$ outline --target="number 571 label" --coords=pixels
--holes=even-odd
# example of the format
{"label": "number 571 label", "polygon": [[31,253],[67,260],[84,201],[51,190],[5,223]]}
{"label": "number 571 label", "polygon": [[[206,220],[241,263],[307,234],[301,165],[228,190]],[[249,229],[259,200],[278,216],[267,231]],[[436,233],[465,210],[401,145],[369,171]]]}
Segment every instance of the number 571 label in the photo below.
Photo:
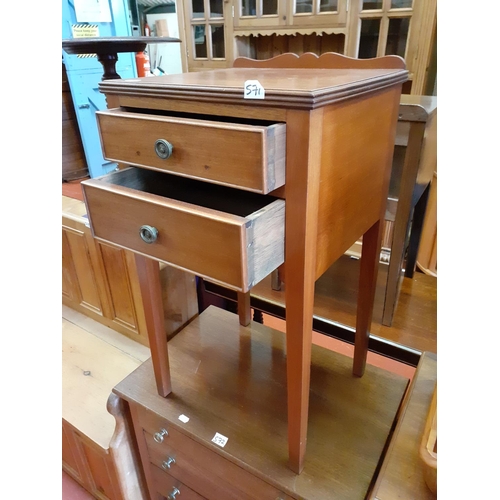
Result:
{"label": "number 571 label", "polygon": [[258,80],[246,80],[244,86],[244,99],[265,99],[265,90]]}

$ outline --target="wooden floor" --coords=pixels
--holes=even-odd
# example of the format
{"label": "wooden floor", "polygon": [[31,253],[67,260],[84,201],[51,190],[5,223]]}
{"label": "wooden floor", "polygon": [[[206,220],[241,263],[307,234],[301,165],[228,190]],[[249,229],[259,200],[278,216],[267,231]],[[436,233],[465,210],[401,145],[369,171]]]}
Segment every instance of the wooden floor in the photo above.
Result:
{"label": "wooden floor", "polygon": [[[412,349],[437,353],[437,278],[416,271],[412,279],[404,278],[392,325],[388,327],[381,324],[388,265],[380,263],[375,300],[371,334]],[[317,280],[315,294],[314,315],[350,327],[355,328],[357,294],[359,270],[359,260],[344,255]],[[279,292],[272,290],[270,276],[253,288],[252,294],[256,297],[279,304],[284,304],[285,286]]]}

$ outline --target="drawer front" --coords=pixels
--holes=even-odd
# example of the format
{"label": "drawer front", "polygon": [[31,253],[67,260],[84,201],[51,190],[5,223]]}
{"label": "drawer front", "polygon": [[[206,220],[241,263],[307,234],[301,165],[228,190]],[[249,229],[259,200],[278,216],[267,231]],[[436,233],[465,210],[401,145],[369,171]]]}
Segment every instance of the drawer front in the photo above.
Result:
{"label": "drawer front", "polygon": [[[155,414],[139,409],[139,422],[144,431],[144,436],[147,444],[150,460],[154,468],[161,468],[169,474],[210,500],[242,500],[267,499],[272,500],[289,498],[276,488],[185,435],[177,431]],[[164,436],[161,443],[155,442],[153,435],[165,428],[169,434]]]}
{"label": "drawer front", "polygon": [[202,500],[205,498],[194,491],[180,481],[166,473],[160,470],[156,466],[151,466],[150,470],[156,491],[162,495],[167,500],[172,500],[176,499],[181,500]]}
{"label": "drawer front", "polygon": [[[265,194],[283,185],[285,181],[285,124],[253,125],[161,116],[127,112],[116,110],[97,112],[104,158],[137,166],[165,171],[189,177],[241,188]],[[155,150],[155,145],[158,140],[167,142],[172,145],[171,154],[158,155]]]}
{"label": "drawer front", "polygon": [[[271,198],[270,204],[259,208],[256,212],[244,217],[145,192],[140,190],[113,183],[116,177],[121,183],[128,175],[131,186],[136,176],[167,176],[160,173],[133,168],[116,172],[105,177],[83,182],[83,188],[89,217],[94,237],[167,263],[227,286],[235,290],[245,292],[283,262],[284,256],[284,201]],[[156,239],[150,244],[141,238],[141,229],[144,225],[157,229]],[[236,192],[235,197],[242,192],[205,183],[195,183],[204,185],[209,189],[223,189]],[[195,181],[168,176],[175,181],[183,183]],[[260,198],[267,198],[251,193],[242,193]],[[175,190],[175,186],[169,181],[169,189]]]}

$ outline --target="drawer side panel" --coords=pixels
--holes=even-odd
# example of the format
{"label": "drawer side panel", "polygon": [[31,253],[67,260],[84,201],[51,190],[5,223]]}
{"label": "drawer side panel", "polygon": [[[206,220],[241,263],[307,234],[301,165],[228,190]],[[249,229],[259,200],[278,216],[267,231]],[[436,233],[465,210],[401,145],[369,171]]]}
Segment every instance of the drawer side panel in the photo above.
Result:
{"label": "drawer side panel", "polygon": [[252,215],[246,226],[247,236],[247,249],[248,277],[249,287],[253,286],[259,282],[284,262],[284,238],[285,216],[285,200],[277,200],[260,211]]}

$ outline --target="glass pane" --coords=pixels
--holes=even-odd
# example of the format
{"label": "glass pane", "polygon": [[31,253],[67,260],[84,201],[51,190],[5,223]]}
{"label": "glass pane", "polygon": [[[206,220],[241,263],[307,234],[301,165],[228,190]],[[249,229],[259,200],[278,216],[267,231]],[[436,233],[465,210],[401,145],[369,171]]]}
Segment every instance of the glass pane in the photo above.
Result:
{"label": "glass pane", "polygon": [[263,0],[263,15],[277,15],[278,11],[277,2],[277,0]]}
{"label": "glass pane", "polygon": [[362,59],[367,58],[372,58],[377,56],[377,50],[380,28],[381,18],[376,19],[363,19],[361,25],[361,30],[358,57]]}
{"label": "glass pane", "polygon": [[383,0],[363,0],[363,3],[362,10],[367,10],[382,9],[382,6]]}
{"label": "glass pane", "polygon": [[242,16],[255,16],[256,14],[256,0],[242,0],[241,2],[242,8],[241,13],[242,11]]}
{"label": "glass pane", "polygon": [[222,17],[223,15],[223,0],[210,0],[210,16],[213,17]]}
{"label": "glass pane", "polygon": [[338,0],[321,0],[320,5],[320,12],[336,12],[338,9]]}
{"label": "glass pane", "polygon": [[192,0],[192,6],[193,18],[203,18],[205,17],[204,8],[204,0]]}
{"label": "glass pane", "polygon": [[206,38],[205,25],[196,25],[192,27],[194,31],[195,53],[195,58],[207,58],[207,47]]}
{"label": "glass pane", "polygon": [[412,6],[413,0],[392,0],[391,5],[391,9],[400,8],[411,8]]}
{"label": "glass pane", "polygon": [[211,24],[212,44],[212,58],[225,58],[224,32],[224,25],[222,24],[212,25]]}
{"label": "glass pane", "polygon": [[404,58],[409,30],[410,18],[391,18],[389,21],[389,25],[386,49],[386,55],[398,55]]}
{"label": "glass pane", "polygon": [[313,1],[311,0],[296,0],[296,6],[295,13],[312,13],[313,11]]}

